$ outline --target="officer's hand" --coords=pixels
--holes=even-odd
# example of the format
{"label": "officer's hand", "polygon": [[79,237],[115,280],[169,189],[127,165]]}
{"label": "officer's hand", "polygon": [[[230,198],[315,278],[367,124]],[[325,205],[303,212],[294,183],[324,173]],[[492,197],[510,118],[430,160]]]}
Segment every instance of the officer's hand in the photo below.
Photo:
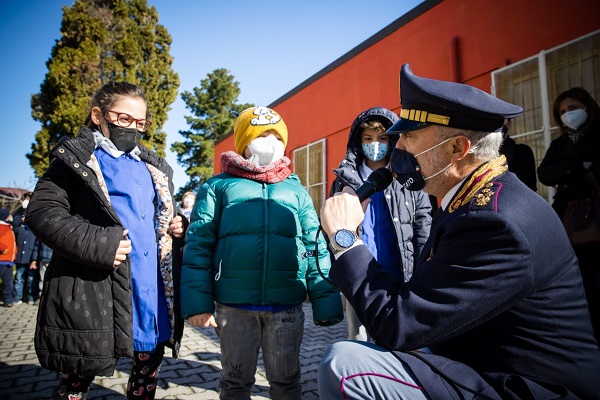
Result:
{"label": "officer's hand", "polygon": [[213,314],[209,313],[204,313],[202,314],[198,314],[188,318],[188,321],[191,325],[201,327],[207,327],[212,326],[210,327],[216,328],[217,326]]}
{"label": "officer's hand", "polygon": [[364,212],[357,196],[346,193],[340,193],[326,200],[321,209],[321,216],[320,214],[322,228],[330,239],[336,231],[340,229],[348,229],[354,232],[364,219]]}

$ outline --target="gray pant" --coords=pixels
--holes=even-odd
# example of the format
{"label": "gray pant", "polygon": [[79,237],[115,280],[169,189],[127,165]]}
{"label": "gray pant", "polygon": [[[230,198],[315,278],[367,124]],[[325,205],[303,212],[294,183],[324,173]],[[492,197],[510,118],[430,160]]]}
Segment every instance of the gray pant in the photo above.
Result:
{"label": "gray pant", "polygon": [[343,294],[342,296],[342,300],[344,304],[346,314],[345,315],[347,324],[348,332],[348,340],[354,340],[367,341],[372,342],[372,340],[366,331],[366,329],[361,323],[356,313],[350,303]]}
{"label": "gray pant", "polygon": [[327,350],[321,362],[318,373],[318,381],[319,395],[321,399],[365,399],[426,400],[424,393],[417,383],[415,377],[407,366],[388,351],[371,343],[354,341],[342,341],[334,344]]}
{"label": "gray pant", "polygon": [[300,400],[302,393],[300,378],[301,369],[299,356],[304,330],[304,313],[301,305],[285,311],[275,313],[263,311],[250,311],[225,306],[217,303],[216,312],[217,333],[220,339],[222,371],[220,399],[250,399],[252,387],[255,381],[259,349],[262,349],[265,368],[270,387],[269,392],[272,399]]}

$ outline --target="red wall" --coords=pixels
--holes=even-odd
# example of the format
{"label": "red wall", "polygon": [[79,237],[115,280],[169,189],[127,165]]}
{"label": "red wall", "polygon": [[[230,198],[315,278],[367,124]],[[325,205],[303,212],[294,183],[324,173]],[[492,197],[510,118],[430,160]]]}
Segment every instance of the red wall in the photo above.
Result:
{"label": "red wall", "polygon": [[[460,81],[490,92],[492,71],[587,34],[600,28],[600,0],[579,0],[570,4],[559,0],[444,0],[397,29],[389,35],[290,97],[270,105],[282,116],[288,127],[289,137],[286,153],[291,159],[294,149],[323,138],[327,138],[327,188],[333,180],[332,169],[337,167],[344,156],[349,128],[354,118],[362,111],[373,106],[383,106],[398,113],[400,109],[399,88],[399,71],[402,63],[409,63],[415,75],[438,79]],[[215,173],[220,172],[220,153],[233,149],[233,137],[229,136],[215,146]],[[457,41],[457,46],[452,46],[453,40]]]}

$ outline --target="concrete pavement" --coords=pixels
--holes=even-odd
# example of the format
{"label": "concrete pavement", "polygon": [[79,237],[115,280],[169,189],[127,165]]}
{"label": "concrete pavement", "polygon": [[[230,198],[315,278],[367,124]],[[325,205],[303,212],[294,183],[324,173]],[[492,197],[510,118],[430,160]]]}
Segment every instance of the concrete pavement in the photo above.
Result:
{"label": "concrete pavement", "polygon": [[[44,369],[38,363],[33,344],[37,306],[25,304],[20,304],[10,308],[0,306],[0,400],[51,399],[53,391],[59,380],[58,374]],[[218,399],[220,368],[220,353],[218,339],[212,328],[198,328],[186,325],[180,353],[180,358],[176,360],[166,356],[159,375],[156,399],[173,399],[206,400]],[[304,303],[304,310],[306,315],[305,332],[301,350],[303,400],[319,399],[317,388],[317,369],[323,353],[330,344],[346,338],[347,330],[345,322],[329,327],[318,327],[313,324],[310,304]],[[87,399],[123,400],[131,364],[129,359],[120,359],[113,377],[99,377],[92,383]],[[252,396],[252,400],[269,399],[268,386],[261,358],[259,364]]]}

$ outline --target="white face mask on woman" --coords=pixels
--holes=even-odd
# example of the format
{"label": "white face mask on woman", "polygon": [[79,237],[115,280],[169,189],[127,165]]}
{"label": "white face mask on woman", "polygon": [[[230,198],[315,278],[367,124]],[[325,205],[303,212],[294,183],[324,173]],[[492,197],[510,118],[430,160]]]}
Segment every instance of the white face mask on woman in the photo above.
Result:
{"label": "white face mask on woman", "polygon": [[561,120],[564,125],[574,130],[576,130],[587,121],[587,114],[585,109],[577,109],[566,112],[561,115]]}
{"label": "white face mask on woman", "polygon": [[280,159],[284,156],[284,150],[285,148],[283,142],[279,140],[273,135],[270,135],[265,137],[258,137],[252,140],[248,145],[249,150],[252,155],[249,160],[249,161],[256,165],[256,159],[258,159],[258,166],[263,166],[268,165]]}

